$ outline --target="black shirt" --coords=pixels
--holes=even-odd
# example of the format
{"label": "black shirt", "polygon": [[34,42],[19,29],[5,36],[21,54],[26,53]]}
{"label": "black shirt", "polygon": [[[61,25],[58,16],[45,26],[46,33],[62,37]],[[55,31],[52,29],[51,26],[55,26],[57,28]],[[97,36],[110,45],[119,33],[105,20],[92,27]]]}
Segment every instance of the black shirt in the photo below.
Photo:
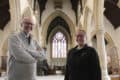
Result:
{"label": "black shirt", "polygon": [[65,80],[101,80],[101,71],[99,61],[98,55],[94,48],[90,47],[86,45],[82,48],[81,49],[77,49],[77,45],[76,47],[71,49],[68,53],[67,61],[66,66],[65,76]]}

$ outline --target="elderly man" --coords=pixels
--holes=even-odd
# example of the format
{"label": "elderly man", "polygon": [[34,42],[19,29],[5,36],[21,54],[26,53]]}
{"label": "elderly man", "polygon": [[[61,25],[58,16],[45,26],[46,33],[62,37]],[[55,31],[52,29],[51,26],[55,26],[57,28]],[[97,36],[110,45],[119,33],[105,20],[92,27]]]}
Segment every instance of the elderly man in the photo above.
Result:
{"label": "elderly man", "polygon": [[65,75],[65,79],[63,80],[101,80],[101,69],[100,67],[98,55],[95,49],[91,47],[86,44],[86,32],[83,30],[78,29],[77,32],[76,36],[76,40],[78,44],[77,46],[71,49],[68,53],[66,68]]}
{"label": "elderly man", "polygon": [[36,62],[38,59],[42,59],[42,55],[40,49],[40,47],[36,41],[32,39],[31,32],[32,31],[35,24],[32,17],[24,17],[22,20],[21,24],[22,28],[22,31],[16,34],[11,35],[8,41],[9,56],[10,58],[9,57],[8,68],[8,80],[35,80],[36,72]]}

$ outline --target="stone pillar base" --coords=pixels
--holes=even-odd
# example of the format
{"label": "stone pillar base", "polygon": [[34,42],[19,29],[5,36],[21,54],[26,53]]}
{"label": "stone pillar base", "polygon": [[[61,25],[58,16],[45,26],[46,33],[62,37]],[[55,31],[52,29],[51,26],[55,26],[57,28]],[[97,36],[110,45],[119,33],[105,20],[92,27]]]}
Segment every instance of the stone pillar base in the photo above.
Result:
{"label": "stone pillar base", "polygon": [[110,76],[108,75],[106,71],[102,73],[102,80],[111,80]]}
{"label": "stone pillar base", "polygon": [[102,79],[103,80],[111,80],[110,76],[106,75],[107,76],[103,76]]}

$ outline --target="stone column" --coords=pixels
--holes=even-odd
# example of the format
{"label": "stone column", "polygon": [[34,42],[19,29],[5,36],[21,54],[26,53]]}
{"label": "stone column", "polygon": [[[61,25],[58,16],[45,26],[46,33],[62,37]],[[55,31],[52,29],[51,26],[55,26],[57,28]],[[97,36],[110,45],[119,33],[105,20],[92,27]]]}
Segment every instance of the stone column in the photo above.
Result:
{"label": "stone column", "polygon": [[102,80],[110,80],[110,77],[108,76],[107,65],[107,56],[105,47],[104,32],[104,31],[103,16],[104,18],[103,14],[104,8],[104,0],[95,0],[95,7],[94,5],[95,11],[95,21],[96,29],[97,43],[97,48],[100,59],[100,61],[102,72]]}
{"label": "stone column", "polygon": [[99,54],[101,66],[102,74],[102,80],[110,80],[109,75],[108,77],[107,64],[107,54],[105,48],[106,50],[105,46],[104,35],[104,30],[99,30],[101,29],[97,30],[96,37],[97,35],[97,49]]}
{"label": "stone column", "polygon": [[10,9],[11,19],[11,23],[10,21],[11,26],[10,27],[11,31],[18,31],[20,27],[20,19],[21,15],[19,14],[21,13],[20,10],[20,0],[11,0],[9,1],[10,5]]}
{"label": "stone column", "polygon": [[78,22],[77,20],[78,23],[77,24],[78,28],[80,25],[80,21],[81,13],[81,9],[80,0],[79,0],[78,4],[77,17]]}

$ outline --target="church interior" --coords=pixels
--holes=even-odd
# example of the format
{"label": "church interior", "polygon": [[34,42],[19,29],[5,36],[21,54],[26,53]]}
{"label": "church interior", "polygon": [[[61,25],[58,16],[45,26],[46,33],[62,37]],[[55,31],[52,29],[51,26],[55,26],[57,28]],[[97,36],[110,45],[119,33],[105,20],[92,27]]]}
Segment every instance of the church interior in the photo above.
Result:
{"label": "church interior", "polygon": [[[20,21],[23,16],[34,16],[35,18],[36,23],[35,28],[32,33],[34,35],[34,39],[38,41],[40,46],[46,49],[46,54],[47,60],[50,70],[49,70],[47,75],[53,75],[57,76],[60,75],[64,75],[66,60],[68,50],[72,48],[76,45],[75,33],[77,28],[79,27],[85,30],[87,34],[87,44],[94,47],[97,51],[100,59],[100,63],[102,71],[102,80],[120,80],[120,28],[120,0],[0,0],[0,72],[1,80],[2,80],[2,77],[7,75],[7,59],[9,55],[8,54],[8,36],[14,32],[19,32],[21,29]],[[44,72],[40,67],[37,67],[37,75],[40,77],[46,76]],[[63,76],[59,79],[63,80]]]}

